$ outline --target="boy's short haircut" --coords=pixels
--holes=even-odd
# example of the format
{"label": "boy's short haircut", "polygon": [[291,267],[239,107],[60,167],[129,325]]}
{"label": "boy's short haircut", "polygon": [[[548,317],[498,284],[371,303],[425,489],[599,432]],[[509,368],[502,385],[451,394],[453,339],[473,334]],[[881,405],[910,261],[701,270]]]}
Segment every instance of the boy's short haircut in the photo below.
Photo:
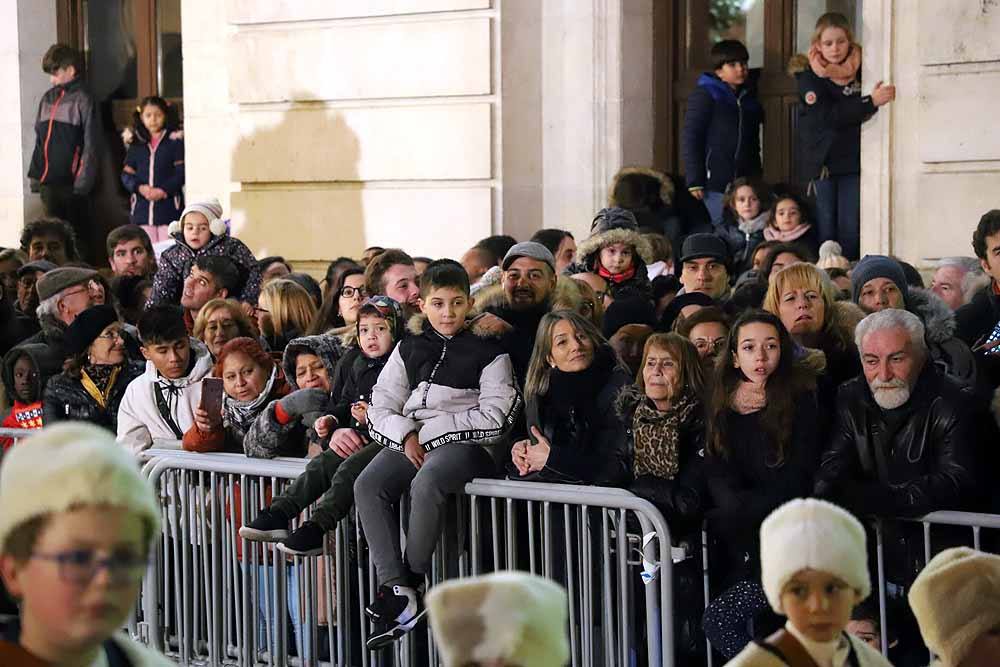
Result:
{"label": "boy's short haircut", "polygon": [[972,243],[974,251],[977,257],[982,260],[987,260],[987,237],[1000,233],[1000,210],[994,209],[985,213],[981,218],[972,237]]}
{"label": "boy's short haircut", "polygon": [[51,217],[41,217],[25,224],[20,237],[20,248],[25,254],[30,254],[30,242],[35,236],[51,234],[60,236],[63,243],[67,259],[71,261],[77,259],[75,232],[69,223],[59,218]]}
{"label": "boy's short haircut", "polygon": [[573,238],[573,235],[568,231],[556,228],[547,228],[536,231],[529,240],[544,245],[554,255],[556,255],[559,247],[565,238]]}
{"label": "boy's short haircut", "polygon": [[194,266],[200,270],[211,274],[214,278],[216,289],[227,289],[227,296],[236,296],[241,283],[241,277],[240,272],[235,263],[226,257],[209,255],[203,255],[196,258]]}
{"label": "boy's short haircut", "polygon": [[737,40],[723,40],[713,45],[710,55],[713,71],[721,69],[726,64],[738,62],[747,63],[749,60],[749,54],[745,45],[741,42]]}
{"label": "boy's short haircut", "polygon": [[420,287],[420,297],[425,299],[432,289],[452,288],[458,290],[468,297],[470,293],[470,282],[468,274],[461,264],[451,259],[441,259],[430,263],[421,276]]}
{"label": "boy's short haircut", "polygon": [[154,254],[151,240],[146,232],[140,226],[132,224],[127,224],[114,228],[108,235],[106,241],[106,247],[108,256],[113,258],[114,249],[121,243],[137,240],[141,242],[146,250],[150,255]]}
{"label": "boy's short haircut", "polygon": [[188,337],[183,315],[182,307],[172,304],[162,304],[151,307],[144,312],[139,319],[137,325],[141,342],[143,346],[166,343]]}
{"label": "boy's short haircut", "polygon": [[47,74],[53,74],[59,69],[70,66],[74,67],[78,76],[83,73],[83,60],[79,51],[65,44],[56,43],[49,47],[42,59],[42,69]]}
{"label": "boy's short haircut", "polygon": [[384,281],[384,275],[393,265],[401,265],[414,266],[413,258],[401,249],[390,248],[381,252],[370,261],[364,273],[366,290],[370,295],[385,294],[386,288]]}

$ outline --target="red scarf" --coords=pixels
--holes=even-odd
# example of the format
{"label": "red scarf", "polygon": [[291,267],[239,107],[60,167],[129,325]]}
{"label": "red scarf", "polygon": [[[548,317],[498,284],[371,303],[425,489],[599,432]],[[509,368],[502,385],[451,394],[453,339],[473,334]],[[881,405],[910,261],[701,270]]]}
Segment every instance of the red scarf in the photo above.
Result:
{"label": "red scarf", "polygon": [[597,267],[598,273],[601,277],[616,284],[622,283],[634,277],[636,270],[634,265],[632,265],[624,272],[616,274],[611,273],[598,261]]}

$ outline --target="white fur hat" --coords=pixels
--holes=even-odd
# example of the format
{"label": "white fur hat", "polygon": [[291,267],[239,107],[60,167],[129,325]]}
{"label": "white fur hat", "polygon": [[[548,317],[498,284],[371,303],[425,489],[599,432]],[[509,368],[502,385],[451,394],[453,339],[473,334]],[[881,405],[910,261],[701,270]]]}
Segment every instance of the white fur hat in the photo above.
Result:
{"label": "white fur hat", "polygon": [[916,578],[908,595],[910,605],[919,625],[925,644],[941,659],[942,667],[957,667],[966,657],[975,640],[985,632],[1000,625],[1000,556],[961,547],[944,550],[933,558]]}
{"label": "white fur hat", "polygon": [[499,660],[522,667],[562,667],[569,659],[567,637],[567,596],[564,588],[553,581],[523,572],[505,571],[477,577],[447,581],[431,589],[426,598],[431,627],[445,667],[453,667]]}
{"label": "white fur hat", "polygon": [[817,570],[837,576],[861,594],[859,602],[870,595],[871,586],[867,563],[866,536],[863,526],[847,511],[831,503],[816,499],[797,499],[784,504],[769,515],[762,524],[760,531],[761,553],[761,582],[769,602],[776,613],[782,614],[781,594],[785,586],[794,575],[804,569]]}
{"label": "white fur hat", "polygon": [[827,240],[820,245],[819,252],[819,258],[816,264],[819,269],[838,268],[847,270],[850,266],[850,262],[843,255],[842,245],[832,240]]}
{"label": "white fur hat", "polygon": [[5,456],[0,473],[0,552],[4,551],[11,532],[25,521],[48,514],[61,512],[78,505],[110,505],[128,508],[142,518],[149,528],[149,534],[155,537],[159,530],[159,511],[157,499],[148,481],[141,476],[137,463],[129,451],[115,441],[113,434],[99,427],[82,422],[65,422],[46,427],[12,447]]}
{"label": "white fur hat", "polygon": [[182,212],[180,218],[170,223],[168,230],[168,234],[173,235],[181,231],[184,217],[189,213],[194,212],[202,213],[210,224],[210,231],[215,236],[222,236],[227,232],[226,228],[225,221],[221,219],[223,213],[223,209],[221,204],[217,198],[212,198],[188,204]]}

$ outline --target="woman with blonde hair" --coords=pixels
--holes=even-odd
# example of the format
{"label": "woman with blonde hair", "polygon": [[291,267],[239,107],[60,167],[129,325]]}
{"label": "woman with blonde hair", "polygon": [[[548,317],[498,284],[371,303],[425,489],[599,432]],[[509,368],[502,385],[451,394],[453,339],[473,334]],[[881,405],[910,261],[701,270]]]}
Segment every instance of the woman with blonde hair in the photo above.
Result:
{"label": "woman with blonde hair", "polygon": [[259,334],[256,325],[245,313],[240,303],[232,299],[213,299],[205,304],[196,317],[193,329],[193,336],[205,344],[211,354],[213,359],[217,359],[222,347],[230,340],[239,337],[257,338]]}
{"label": "woman with blonde hair", "polygon": [[591,322],[575,312],[563,310],[547,313],[540,321],[525,383],[526,417],[530,438],[515,443],[511,451],[512,463],[511,478],[530,481],[577,483],[619,486],[627,482],[629,475],[628,446],[626,429],[616,415],[614,404],[620,389],[630,381],[629,373],[598,330]]}
{"label": "woman with blonde hair", "polygon": [[862,53],[860,45],[856,43],[847,18],[838,12],[823,14],[817,21],[808,54],[794,56],[787,70],[796,78],[800,97],[798,130],[804,158],[803,171],[816,195],[817,228],[820,243],[831,239],[840,242],[848,261],[859,258],[860,188],[860,126],[882,106],[895,99],[895,87],[878,81],[869,95],[863,95],[860,80]]}
{"label": "woman with blonde hair", "polygon": [[263,340],[273,354],[282,353],[288,342],[303,335],[307,330],[317,311],[314,301],[305,289],[293,281],[285,279],[278,279],[269,283],[262,289],[255,312]]}
{"label": "woman with blonde hair", "polygon": [[864,314],[852,303],[837,300],[837,290],[824,271],[811,264],[794,263],[772,275],[764,301],[764,310],[778,316],[794,341],[801,347],[821,351],[825,356],[825,370],[820,382],[821,402],[828,390],[835,390],[839,384],[860,374],[862,369],[857,348],[854,341],[854,329]]}

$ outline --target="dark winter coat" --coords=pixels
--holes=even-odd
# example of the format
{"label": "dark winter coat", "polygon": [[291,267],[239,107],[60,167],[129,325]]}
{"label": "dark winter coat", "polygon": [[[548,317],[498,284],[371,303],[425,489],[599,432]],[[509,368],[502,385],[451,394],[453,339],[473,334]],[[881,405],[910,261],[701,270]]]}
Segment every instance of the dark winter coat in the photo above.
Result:
{"label": "dark winter coat", "polygon": [[358,423],[351,415],[351,406],[359,401],[371,402],[372,391],[382,370],[385,366],[391,352],[374,359],[365,356],[359,348],[353,347],[345,353],[338,364],[336,377],[331,398],[332,407],[330,412],[337,420],[338,427],[353,428],[367,436],[367,426]]}
{"label": "dark winter coat", "polygon": [[860,77],[847,86],[841,86],[827,78],[820,77],[813,73],[806,59],[795,59],[790,69],[796,78],[799,96],[798,142],[803,175],[806,180],[817,179],[824,165],[831,175],[860,174],[860,126],[877,111],[869,95],[861,95]]}
{"label": "dark winter coat", "polygon": [[737,177],[758,177],[762,174],[760,140],[760,128],[764,119],[763,109],[756,98],[752,80],[736,91],[712,73],[703,73],[689,98],[682,134],[682,150],[688,188],[702,188],[716,192],[724,192],[729,184]]}
{"label": "dark winter coat", "polygon": [[894,410],[884,410],[876,403],[865,378],[861,377],[843,384],[837,396],[836,423],[831,444],[825,453],[815,487],[816,494],[830,498],[860,514],[919,516],[936,510],[960,510],[974,491],[973,457],[974,419],[969,400],[958,385],[927,363],[906,405]]}
{"label": "dark winter coat", "polygon": [[[720,223],[713,225],[712,231],[725,241],[730,259],[730,275],[734,277],[741,275],[752,268],[753,255],[758,245],[764,241],[763,226],[760,230],[750,233],[746,233],[740,229],[738,222],[731,213],[727,212]],[[766,218],[768,214],[765,210],[759,215]]]}
{"label": "dark winter coat", "polygon": [[516,381],[522,389],[533,350],[538,326],[542,318],[549,310],[549,304],[528,310],[515,310],[506,304],[502,290],[496,290],[497,303],[488,305],[484,301],[489,298],[486,289],[476,296],[477,306],[482,305],[482,311],[496,316],[511,325],[512,329],[501,335],[499,341],[502,348],[511,358]]}
{"label": "dark winter coat", "polygon": [[610,245],[620,243],[631,246],[633,250],[632,265],[634,269],[634,275],[626,280],[617,283],[606,278],[609,291],[615,300],[638,296],[651,299],[652,289],[646,266],[654,261],[652,249],[648,241],[638,232],[620,228],[607,231],[592,235],[578,244],[577,251],[578,261],[566,269],[565,273],[571,275],[583,272],[598,273],[601,250]]}
{"label": "dark winter coat", "polygon": [[75,194],[86,195],[92,190],[98,173],[98,143],[101,135],[100,124],[93,99],[81,79],[77,78],[66,84],[53,87],[45,93],[40,101],[35,123],[36,139],[28,174],[29,179],[44,184],[59,186],[72,186]]}
{"label": "dark winter coat", "polygon": [[61,372],[63,359],[60,355],[53,353],[51,348],[43,344],[26,342],[12,348],[3,358],[2,378],[8,399],[12,402],[15,397],[14,386],[14,367],[19,357],[26,353],[32,361],[35,370],[38,374],[36,387],[37,393],[30,402],[41,400],[48,382],[57,374]]}
{"label": "dark winter coat", "polygon": [[86,421],[105,428],[113,433],[117,433],[117,421],[118,409],[126,388],[131,381],[143,374],[146,365],[136,362],[125,362],[114,384],[107,401],[107,407],[103,408],[87,393],[79,377],[72,377],[64,373],[52,378],[46,387],[44,394],[44,417],[46,425],[60,421]]}
{"label": "dark winter coat", "polygon": [[159,261],[147,307],[165,303],[179,303],[182,294],[184,281],[198,256],[220,256],[229,258],[236,266],[240,274],[240,286],[228,297],[256,305],[259,296],[261,285],[261,273],[254,255],[243,242],[227,234],[222,236],[213,236],[207,244],[198,250],[191,249],[184,240],[182,231],[174,234],[175,244],[163,251]]}
{"label": "dark winter coat", "polygon": [[906,309],[920,318],[925,327],[925,335],[931,360],[940,372],[957,382],[966,392],[973,393],[977,388],[977,364],[969,346],[956,336],[957,327],[955,313],[935,294],[929,290],[910,287],[905,298]]}
{"label": "dark winter coat", "polygon": [[[131,223],[139,225],[168,225],[179,218],[184,206],[182,189],[185,183],[184,144],[180,131],[165,134],[155,148],[136,137],[127,152],[121,179],[127,191],[131,193],[130,206]],[[162,189],[169,195],[164,199],[151,202],[138,193],[141,184]]]}
{"label": "dark winter coat", "polygon": [[[663,513],[673,532],[677,530],[678,522],[684,522],[692,529],[700,519],[707,501],[707,492],[704,461],[705,427],[704,409],[699,407],[679,428],[679,467],[677,475],[671,480],[651,475],[643,475],[633,479],[629,488],[633,493],[650,501]],[[628,449],[634,451],[634,437],[632,429],[635,412],[640,403],[648,400],[636,384],[629,384],[622,389],[616,400],[616,411],[624,426],[630,442]]]}
{"label": "dark winter coat", "polygon": [[47,346],[52,359],[58,359],[58,366],[60,370],[66,358],[65,345],[66,325],[51,316],[39,317],[40,331],[22,342],[21,345],[38,344]]}
{"label": "dark winter coat", "polygon": [[[992,284],[975,294],[971,302],[958,309],[955,313],[956,327],[955,335],[972,349],[982,346],[1000,322],[1000,297]],[[1000,385],[1000,355],[977,350],[974,355],[980,375],[980,383],[991,391]]]}
{"label": "dark winter coat", "polygon": [[0,355],[4,355],[13,347],[35,335],[41,330],[36,318],[22,313],[6,296],[0,300],[0,324]]}
{"label": "dark winter coat", "polygon": [[[580,373],[566,374],[566,383],[557,383],[554,370],[548,393],[530,398],[526,403],[526,417],[529,428],[534,425],[549,440],[551,448],[547,463],[540,475],[532,473],[522,479],[514,468],[510,478],[551,482],[561,481],[609,486],[621,486],[628,483],[631,476],[630,436],[616,412],[615,401],[621,389],[631,381],[628,371],[620,366],[610,348],[606,347],[597,353],[590,369]],[[586,373],[591,376],[586,380],[572,376],[580,376]]]}

